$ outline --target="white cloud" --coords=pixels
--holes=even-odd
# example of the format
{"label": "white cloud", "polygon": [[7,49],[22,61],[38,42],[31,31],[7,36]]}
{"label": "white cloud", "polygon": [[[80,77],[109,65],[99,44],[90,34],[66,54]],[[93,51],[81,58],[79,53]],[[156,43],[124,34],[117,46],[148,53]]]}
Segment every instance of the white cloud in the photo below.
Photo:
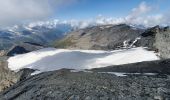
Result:
{"label": "white cloud", "polygon": [[11,25],[16,23],[20,23],[24,21],[31,21],[38,20],[42,19],[47,18],[53,13],[54,8],[55,8],[61,5],[66,5],[77,0],[69,0],[69,3],[68,0],[0,0],[0,26],[4,26]]}
{"label": "white cloud", "polygon": [[110,24],[118,24],[123,23],[130,24],[143,25],[147,27],[151,27],[157,25],[170,25],[170,13],[168,13],[164,14],[166,13],[160,14],[161,13],[153,14],[154,10],[152,6],[149,5],[145,2],[141,2],[138,7],[132,9],[128,16],[117,18],[110,18],[104,17],[101,15],[95,19],[94,19],[96,24],[103,24],[101,25]]}
{"label": "white cloud", "polygon": [[[56,10],[57,8],[63,6],[61,7],[66,6],[72,3],[78,2],[81,0],[0,0],[0,26],[5,25],[9,25],[17,23],[20,23],[24,21],[30,21],[37,22],[34,20],[40,20],[46,18],[55,12],[53,12],[54,8],[56,12]],[[123,23],[132,24],[143,25],[147,27],[149,26],[162,25],[170,25],[170,14],[154,14],[152,13],[154,9],[152,8],[155,8],[149,5],[145,2],[141,2],[137,7],[133,8],[127,16],[123,17],[116,18],[110,17],[105,17],[101,15],[100,15],[95,18],[85,20],[81,20],[81,21],[75,19],[75,20],[62,21],[60,20],[54,22],[54,24],[61,23],[69,24],[74,27],[83,28],[90,26],[98,25],[117,24]],[[45,22],[41,22],[41,24],[45,24],[43,23],[49,24]]]}
{"label": "white cloud", "polygon": [[130,15],[128,15],[124,17],[115,18],[111,17],[105,17],[101,15],[100,15],[94,19],[90,20],[81,21],[81,24],[77,24],[77,26],[79,26],[84,25],[81,27],[86,27],[90,25],[100,25],[115,24],[119,24],[124,23],[129,24],[144,25],[146,27],[151,27],[157,25],[170,25],[170,14],[153,14],[152,12],[154,11],[153,7],[149,5],[145,2],[141,2],[138,7],[134,8],[133,8],[129,14]]}
{"label": "white cloud", "polygon": [[146,14],[151,11],[151,7],[146,4],[146,2],[142,2],[137,8],[133,8],[131,12],[126,18],[127,20],[131,22],[132,21],[138,17],[142,15]]}
{"label": "white cloud", "polygon": [[153,14],[151,13],[155,10],[151,8],[153,8],[154,7],[147,5],[147,3],[146,2],[142,2],[137,8],[133,8],[130,14],[126,17],[125,18],[125,23],[132,24],[143,25],[147,27],[151,27],[157,25],[170,25],[169,20],[170,22],[170,19],[167,14]]}

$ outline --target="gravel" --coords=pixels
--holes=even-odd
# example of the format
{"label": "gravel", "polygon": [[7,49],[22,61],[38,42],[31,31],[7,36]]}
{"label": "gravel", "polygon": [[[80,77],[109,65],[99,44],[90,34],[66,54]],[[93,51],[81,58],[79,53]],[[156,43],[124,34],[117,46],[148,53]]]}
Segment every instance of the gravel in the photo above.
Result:
{"label": "gravel", "polygon": [[131,75],[122,77],[117,76],[113,74],[102,73],[94,72],[70,72],[70,70],[64,69],[61,70],[49,72],[45,72],[34,76],[32,76],[25,80],[23,80],[19,82],[5,91],[0,94],[0,100],[169,100],[170,98],[170,75],[164,75],[164,77],[158,75],[156,76],[135,75]]}

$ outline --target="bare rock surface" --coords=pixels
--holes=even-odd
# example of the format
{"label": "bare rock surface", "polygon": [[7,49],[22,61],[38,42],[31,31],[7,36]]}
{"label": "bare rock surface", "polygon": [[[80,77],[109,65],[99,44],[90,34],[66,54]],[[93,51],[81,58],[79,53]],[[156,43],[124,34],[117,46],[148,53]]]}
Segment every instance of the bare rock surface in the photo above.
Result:
{"label": "bare rock surface", "polygon": [[170,98],[170,76],[168,75],[161,76],[157,75],[158,76],[136,75],[130,75],[122,77],[114,75],[114,74],[103,73],[93,72],[70,72],[70,70],[66,69],[56,71],[46,72],[36,75],[30,77],[17,83],[0,94],[0,99],[3,100],[158,100],[169,100]]}
{"label": "bare rock surface", "polygon": [[17,74],[16,76],[15,72],[10,71],[7,66],[7,62],[4,60],[7,58],[3,57],[0,57],[0,91],[2,91],[11,86],[17,82]]}

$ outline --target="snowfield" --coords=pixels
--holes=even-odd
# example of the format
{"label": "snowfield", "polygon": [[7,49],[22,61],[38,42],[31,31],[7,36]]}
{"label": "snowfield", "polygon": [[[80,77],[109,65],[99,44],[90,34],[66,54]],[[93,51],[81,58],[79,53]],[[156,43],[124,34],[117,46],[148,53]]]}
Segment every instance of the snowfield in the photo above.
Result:
{"label": "snowfield", "polygon": [[16,71],[23,68],[27,68],[36,69],[40,71],[40,72],[57,70],[62,68],[75,69],[86,69],[95,68],[104,67],[112,65],[117,65],[131,63],[146,61],[158,60],[159,59],[153,51],[148,51],[145,49],[141,47],[137,48],[128,49],[120,50],[109,51],[93,50],[71,50],[63,49],[47,48],[39,50],[24,54],[13,56],[15,57],[10,57],[8,60],[8,67],[12,70]]}

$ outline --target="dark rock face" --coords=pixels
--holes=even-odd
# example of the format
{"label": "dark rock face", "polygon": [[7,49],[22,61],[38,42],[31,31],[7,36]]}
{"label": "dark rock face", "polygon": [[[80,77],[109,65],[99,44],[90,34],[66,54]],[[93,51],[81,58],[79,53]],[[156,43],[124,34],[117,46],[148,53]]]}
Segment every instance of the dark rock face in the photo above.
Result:
{"label": "dark rock face", "polygon": [[29,53],[28,52],[30,51],[28,51],[23,47],[19,46],[15,46],[10,49],[12,50],[9,50],[8,54],[7,52],[7,56],[13,56],[17,54]]}
{"label": "dark rock face", "polygon": [[156,39],[156,34],[157,34],[159,30],[159,26],[155,26],[155,27],[147,29],[148,30],[144,30],[146,31],[141,34],[141,39],[137,41],[135,45],[138,47],[142,46],[143,47],[148,47],[150,49],[155,50],[156,49],[155,45]]}
{"label": "dark rock face", "polygon": [[16,84],[0,94],[0,99],[3,100],[144,100],[148,99],[150,100],[154,100],[158,98],[162,98],[159,100],[168,100],[170,97],[169,92],[170,94],[170,77],[168,74],[167,76],[163,78],[152,76],[133,76],[119,77],[112,74],[93,73],[83,72],[71,72],[68,70],[61,70],[57,71],[49,72],[42,73],[38,75],[33,76]]}
{"label": "dark rock face", "polygon": [[170,42],[170,28],[168,27],[162,27],[156,26],[147,30],[143,33],[140,35],[142,36],[141,40],[139,40],[136,44],[137,46],[141,46],[148,47],[153,50],[157,50],[155,51],[159,52],[161,58],[166,59],[166,58],[170,58],[170,44],[169,46]]}
{"label": "dark rock face", "polygon": [[41,45],[36,43],[24,42],[26,43],[21,43],[18,45],[14,46],[9,50],[8,51],[6,54],[8,56],[14,56],[16,54],[21,54],[26,53],[37,50],[44,48],[45,47]]}

